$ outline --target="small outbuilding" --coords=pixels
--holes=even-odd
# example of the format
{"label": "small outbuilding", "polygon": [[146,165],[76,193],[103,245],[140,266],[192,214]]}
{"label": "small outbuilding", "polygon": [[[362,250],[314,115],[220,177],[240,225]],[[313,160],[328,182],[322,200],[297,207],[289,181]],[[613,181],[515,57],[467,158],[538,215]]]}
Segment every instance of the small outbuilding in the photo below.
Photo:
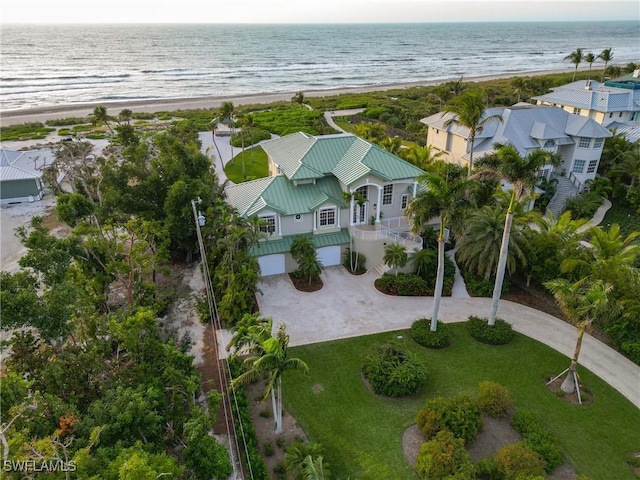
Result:
{"label": "small outbuilding", "polygon": [[[42,179],[42,171],[37,170],[38,157],[33,157],[27,152],[14,151],[5,149],[0,149],[0,204],[6,204],[26,202],[31,202],[42,199],[44,192],[44,185]],[[32,164],[34,168],[30,168]]]}

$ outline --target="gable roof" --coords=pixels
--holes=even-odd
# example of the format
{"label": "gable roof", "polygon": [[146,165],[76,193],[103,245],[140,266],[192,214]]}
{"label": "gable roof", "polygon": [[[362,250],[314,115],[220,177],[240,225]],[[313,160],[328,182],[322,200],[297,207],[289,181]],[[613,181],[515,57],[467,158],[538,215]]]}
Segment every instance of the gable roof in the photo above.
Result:
{"label": "gable roof", "polygon": [[262,144],[263,149],[289,180],[302,180],[319,179],[329,175],[335,175],[343,184],[348,185],[368,174],[376,175],[386,181],[414,178],[421,175],[423,171],[400,158],[371,143],[351,134],[343,134],[320,136],[316,137],[299,132],[283,137],[274,139]]}
{"label": "gable roof", "polygon": [[318,178],[315,184],[305,184],[297,187],[283,175],[278,175],[228,186],[225,189],[229,203],[237,209],[240,215],[246,217],[254,215],[263,210],[272,210],[284,215],[291,215],[309,213],[325,202],[329,202],[343,208],[347,208],[342,196],[342,191],[337,179],[330,177]]}

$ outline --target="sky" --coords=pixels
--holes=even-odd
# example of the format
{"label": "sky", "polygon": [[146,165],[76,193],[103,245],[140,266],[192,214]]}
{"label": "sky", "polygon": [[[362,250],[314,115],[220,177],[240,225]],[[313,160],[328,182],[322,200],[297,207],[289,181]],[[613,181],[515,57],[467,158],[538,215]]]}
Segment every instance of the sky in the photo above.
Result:
{"label": "sky", "polygon": [[530,0],[526,1],[518,0],[115,0],[103,1],[81,0],[0,0],[0,23],[285,23],[382,23],[427,22],[514,21],[577,21],[600,20],[636,20],[640,23],[640,2],[623,0]]}

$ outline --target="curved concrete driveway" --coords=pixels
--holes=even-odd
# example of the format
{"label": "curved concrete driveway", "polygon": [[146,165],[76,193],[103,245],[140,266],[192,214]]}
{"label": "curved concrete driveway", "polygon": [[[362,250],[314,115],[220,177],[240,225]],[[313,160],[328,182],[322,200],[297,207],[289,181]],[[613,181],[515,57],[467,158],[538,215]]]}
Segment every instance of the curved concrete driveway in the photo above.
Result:
{"label": "curved concrete driveway", "polygon": [[[433,297],[398,297],[383,295],[372,286],[377,275],[371,272],[359,277],[350,275],[342,266],[325,268],[322,276],[325,286],[317,292],[305,293],[297,291],[287,275],[276,275],[263,278],[258,286],[263,292],[258,298],[261,315],[273,318],[275,323],[285,322],[292,346],[408,328],[416,319],[432,315]],[[580,356],[580,364],[604,380],[640,408],[640,367],[593,337],[585,335]],[[501,300],[498,315],[512,324],[515,330],[541,342],[570,357],[575,347],[576,328],[557,318],[523,305]],[[490,310],[491,298],[458,298],[444,297],[441,302],[440,320],[447,323],[464,321],[470,314],[487,315]]]}

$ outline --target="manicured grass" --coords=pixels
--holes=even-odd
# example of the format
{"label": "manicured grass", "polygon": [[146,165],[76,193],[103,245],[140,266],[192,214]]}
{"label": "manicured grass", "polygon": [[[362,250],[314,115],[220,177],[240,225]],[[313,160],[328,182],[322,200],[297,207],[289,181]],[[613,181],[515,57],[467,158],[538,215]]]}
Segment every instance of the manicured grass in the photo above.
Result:
{"label": "manicured grass", "polygon": [[625,236],[634,231],[640,231],[640,214],[634,210],[615,201],[613,201],[612,206],[606,214],[601,224],[605,228],[609,225],[615,223],[619,223],[622,234]]}
{"label": "manicured grass", "polygon": [[[633,479],[632,475],[624,460],[625,453],[640,450],[640,411],[603,381],[584,369],[578,369],[584,385],[594,396],[594,404],[581,407],[566,403],[549,392],[543,382],[545,376],[563,371],[570,363],[566,357],[540,343],[518,334],[512,343],[498,347],[481,344],[471,339],[466,332],[464,324],[452,324],[453,346],[442,350],[429,350],[414,343],[407,331],[388,333],[292,348],[289,355],[305,360],[311,369],[307,378],[295,371],[285,375],[284,393],[285,407],[298,421],[312,440],[322,444],[333,475],[343,478],[403,480],[418,478],[403,456],[401,442],[403,431],[415,422],[416,414],[428,398],[465,392],[476,396],[480,381],[488,380],[500,383],[511,389],[517,408],[527,408],[536,412],[546,428],[555,435],[566,459],[579,473],[594,479]],[[392,340],[400,342],[405,349],[415,352],[426,364],[428,371],[427,383],[412,399],[388,400],[376,397],[363,384],[360,373],[361,361],[371,344]]]}
{"label": "manicured grass", "polygon": [[[268,159],[266,154],[260,146],[253,149],[253,161],[250,149],[245,149],[244,154],[241,152],[225,165],[225,172],[228,178],[234,183],[238,183],[268,176]],[[245,175],[243,179],[243,158],[244,162]]]}

